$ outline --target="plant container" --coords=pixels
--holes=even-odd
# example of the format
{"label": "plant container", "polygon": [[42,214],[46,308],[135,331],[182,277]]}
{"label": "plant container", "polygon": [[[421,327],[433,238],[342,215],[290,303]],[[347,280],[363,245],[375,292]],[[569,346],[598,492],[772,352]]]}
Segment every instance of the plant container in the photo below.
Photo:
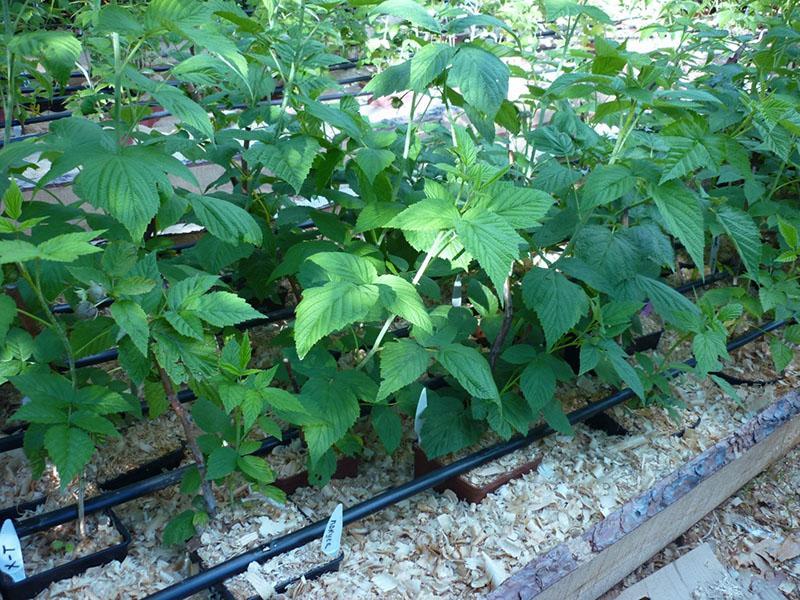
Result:
{"label": "plant container", "polygon": [[[293,493],[299,488],[309,486],[309,475],[307,469],[289,476],[280,478],[271,484],[284,491],[287,495]],[[336,470],[333,475],[333,479],[338,479],[350,477],[356,477],[360,460],[356,457],[349,457],[345,456],[338,459]]]}
{"label": "plant container", "polygon": [[0,592],[5,600],[26,600],[34,597],[52,583],[78,575],[92,567],[104,565],[115,560],[122,561],[127,555],[131,539],[130,533],[113,511],[109,510],[105,513],[109,518],[122,539],[113,545],[90,554],[85,555],[42,572],[31,575],[20,581],[16,582],[4,573],[0,573]]}

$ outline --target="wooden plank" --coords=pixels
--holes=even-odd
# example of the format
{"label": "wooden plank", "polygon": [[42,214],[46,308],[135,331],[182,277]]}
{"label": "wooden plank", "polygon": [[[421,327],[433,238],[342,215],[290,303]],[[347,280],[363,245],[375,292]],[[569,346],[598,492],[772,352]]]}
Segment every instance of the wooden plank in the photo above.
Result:
{"label": "wooden plank", "polygon": [[641,600],[645,598],[652,600],[693,600],[695,590],[725,578],[727,574],[725,567],[720,563],[709,544],[704,543],[660,569],[643,580],[625,589],[615,600]]}
{"label": "wooden plank", "polygon": [[598,597],[684,532],[768,466],[800,442],[800,393],[793,391],[761,411],[735,432],[684,465],[679,469],[578,537],[562,544],[531,562],[510,577],[487,598],[492,600],[509,599],[561,600],[566,599],[590,600]]}

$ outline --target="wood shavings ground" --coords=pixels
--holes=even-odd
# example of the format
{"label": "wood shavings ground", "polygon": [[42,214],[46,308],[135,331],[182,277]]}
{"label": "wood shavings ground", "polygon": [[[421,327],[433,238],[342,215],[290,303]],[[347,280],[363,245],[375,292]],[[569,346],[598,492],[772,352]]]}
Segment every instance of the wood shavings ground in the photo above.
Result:
{"label": "wood shavings ground", "polygon": [[268,463],[273,470],[277,479],[286,478],[306,470],[307,466],[308,455],[307,450],[303,442],[300,438],[295,438],[289,443],[277,447],[271,451],[267,458]]}

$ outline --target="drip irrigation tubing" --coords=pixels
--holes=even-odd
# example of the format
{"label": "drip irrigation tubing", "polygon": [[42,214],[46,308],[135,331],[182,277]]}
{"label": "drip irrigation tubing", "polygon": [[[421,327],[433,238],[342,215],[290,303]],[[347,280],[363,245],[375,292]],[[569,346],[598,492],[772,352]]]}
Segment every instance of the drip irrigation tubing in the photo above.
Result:
{"label": "drip irrigation tubing", "polygon": [[[195,467],[195,463],[191,463],[170,471],[153,476],[117,489],[99,494],[85,500],[84,506],[85,514],[99,512],[161,490],[179,483],[185,474],[191,469]],[[30,517],[16,522],[15,526],[19,538],[78,519],[78,507],[76,503],[55,510]],[[289,429],[283,433],[282,440],[271,436],[262,440],[260,448],[253,454],[266,454],[275,448],[286,444],[299,435],[299,431],[295,429]]]}
{"label": "drip irrigation tubing", "polygon": [[[543,424],[534,428],[526,435],[486,448],[403,484],[386,490],[378,495],[347,508],[343,514],[343,526],[353,523],[487,463],[507,455],[555,432],[548,426]],[[218,584],[233,576],[245,571],[251,562],[264,562],[298,548],[322,537],[327,526],[327,518],[293,532],[273,539],[268,543],[224,561],[204,571],[146,597],[146,600],[179,600]],[[571,424],[582,422],[634,397],[635,393],[629,388],[625,388],[608,397],[571,412],[567,416]],[[731,342],[727,346],[728,352],[733,351],[754,341],[769,332],[787,325],[794,317],[763,324]],[[673,378],[684,371],[678,369],[672,369],[666,374]],[[687,367],[694,367],[697,361],[693,358],[684,362]]]}

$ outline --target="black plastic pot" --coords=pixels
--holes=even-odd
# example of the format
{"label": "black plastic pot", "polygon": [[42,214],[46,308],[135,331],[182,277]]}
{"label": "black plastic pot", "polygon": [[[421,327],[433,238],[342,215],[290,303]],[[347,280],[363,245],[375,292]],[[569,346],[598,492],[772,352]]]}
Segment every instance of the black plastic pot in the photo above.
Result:
{"label": "black plastic pot", "polygon": [[5,600],[26,600],[32,598],[53,583],[82,573],[91,567],[103,565],[115,560],[122,561],[127,555],[131,539],[130,533],[113,511],[109,510],[106,513],[122,537],[120,542],[112,546],[57,566],[46,571],[32,575],[21,581],[15,583],[6,573],[0,573],[0,592]]}
{"label": "black plastic pot", "polygon": [[107,480],[99,482],[98,485],[105,490],[115,490],[153,476],[166,471],[171,471],[179,466],[185,455],[185,444],[180,447],[155,459],[133,468],[119,475]]}

